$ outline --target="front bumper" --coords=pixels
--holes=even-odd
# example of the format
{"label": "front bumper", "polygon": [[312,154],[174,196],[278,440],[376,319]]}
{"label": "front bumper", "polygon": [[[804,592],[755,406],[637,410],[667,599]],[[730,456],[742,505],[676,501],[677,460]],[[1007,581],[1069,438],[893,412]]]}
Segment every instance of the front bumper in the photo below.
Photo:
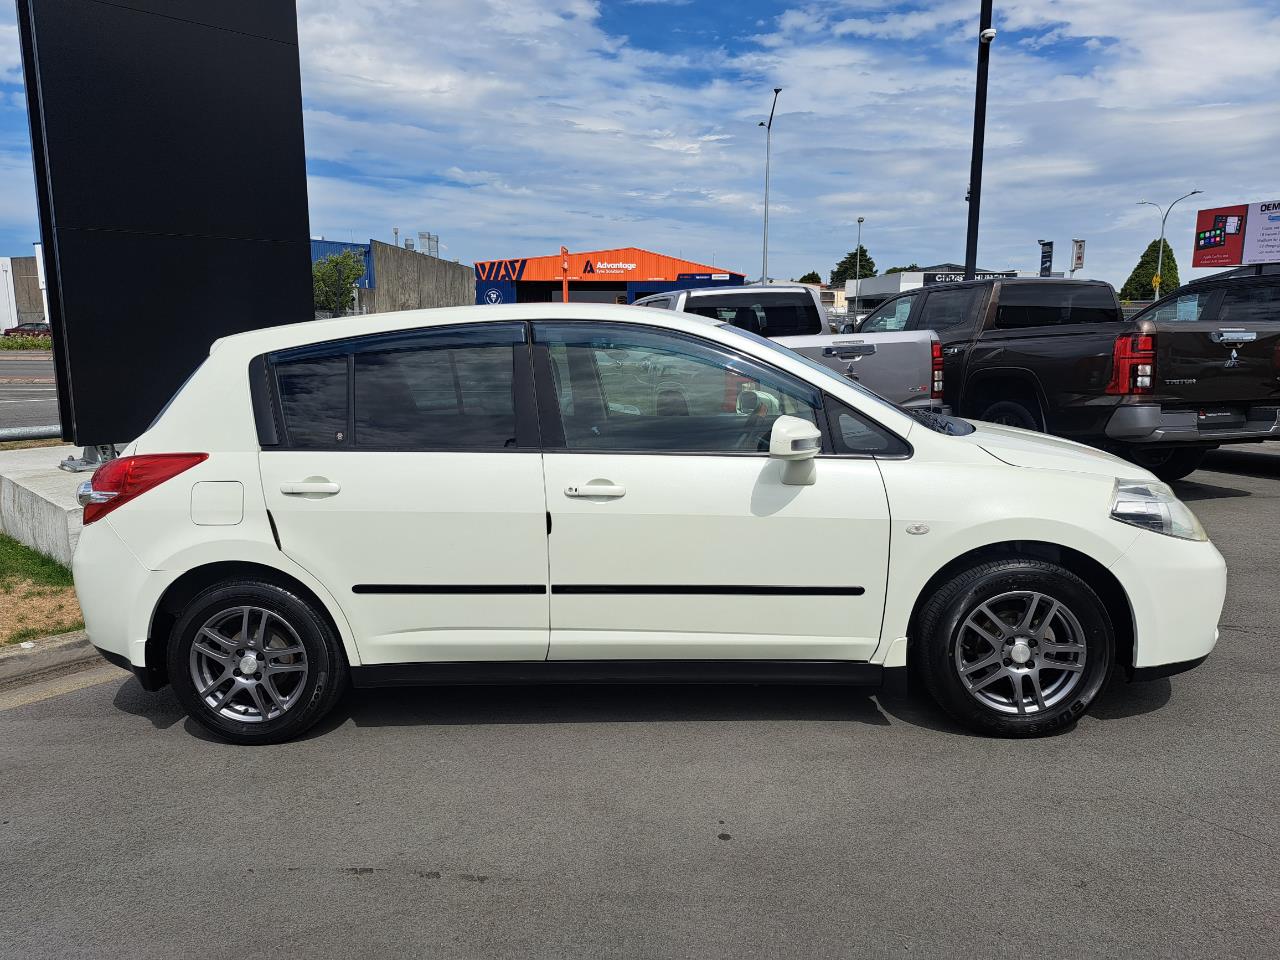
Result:
{"label": "front bumper", "polygon": [[1151,668],[1166,668],[1164,675],[1193,667],[1210,653],[1218,640],[1218,625],[1226,595],[1226,563],[1212,543],[1182,540],[1143,530],[1111,568],[1128,596],[1133,613],[1134,647],[1131,664],[1135,677],[1151,676]]}
{"label": "front bumper", "polygon": [[1118,406],[1107,422],[1106,435],[1111,439],[1128,443],[1151,444],[1220,444],[1272,439],[1280,439],[1280,407],[1273,405],[1256,405],[1245,408],[1243,421],[1227,427],[1213,427],[1211,419],[1202,419],[1199,410],[1194,408],[1166,409],[1159,404],[1137,404]]}

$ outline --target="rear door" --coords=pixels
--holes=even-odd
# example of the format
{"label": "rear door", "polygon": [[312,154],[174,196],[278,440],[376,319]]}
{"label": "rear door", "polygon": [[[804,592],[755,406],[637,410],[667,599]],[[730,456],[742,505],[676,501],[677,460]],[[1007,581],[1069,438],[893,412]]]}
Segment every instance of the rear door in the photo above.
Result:
{"label": "rear door", "polygon": [[437,661],[544,660],[549,638],[545,498],[524,323],[481,323],[374,336],[282,352],[267,358],[263,376],[275,397],[278,437],[263,445],[259,459],[265,497],[282,551],[325,585],[346,613],[365,664]]}
{"label": "rear door", "polygon": [[1156,335],[1156,398],[1196,406],[1226,404],[1237,412],[1221,411],[1203,426],[1229,427],[1233,418],[1243,421],[1247,405],[1280,403],[1280,278],[1262,277],[1176,294],[1152,307],[1136,319]]}

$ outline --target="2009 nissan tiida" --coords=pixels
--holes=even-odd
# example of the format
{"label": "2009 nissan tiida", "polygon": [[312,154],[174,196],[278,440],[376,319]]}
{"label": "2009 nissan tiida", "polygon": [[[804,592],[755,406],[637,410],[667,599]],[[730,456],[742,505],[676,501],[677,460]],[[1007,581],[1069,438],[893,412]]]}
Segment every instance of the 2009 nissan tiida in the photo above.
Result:
{"label": "2009 nissan tiida", "polygon": [[1114,668],[1149,678],[1193,667],[1215,646],[1226,568],[1193,514],[1146,471],[1097,450],[1030,432],[898,409],[825,368],[740,330],[661,310],[551,304],[399,313],[277,327],[223,339],[146,433],[81,488],[85,527],[73,561],[89,636],[109,660],[132,669],[148,690],[169,682],[194,718],[229,741],[276,742],[302,733],[333,707],[347,686],[575,681],[878,682],[888,670],[911,668],[936,700],[960,722],[991,735],[1024,736],[1054,732],[1085,712]]}

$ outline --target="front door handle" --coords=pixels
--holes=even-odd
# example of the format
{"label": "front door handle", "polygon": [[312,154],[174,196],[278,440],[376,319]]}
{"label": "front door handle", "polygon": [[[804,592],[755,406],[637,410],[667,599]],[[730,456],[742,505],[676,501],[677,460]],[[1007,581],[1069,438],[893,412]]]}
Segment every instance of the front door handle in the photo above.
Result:
{"label": "front door handle", "polygon": [[331,496],[339,493],[341,488],[338,483],[321,479],[309,479],[304,481],[288,482],[281,483],[280,488],[281,493],[288,495],[316,497]]}
{"label": "front door handle", "polygon": [[582,485],[571,485],[565,488],[565,496],[572,498],[592,498],[611,499],[624,497],[626,491],[624,486],[610,483],[606,481],[593,481]]}

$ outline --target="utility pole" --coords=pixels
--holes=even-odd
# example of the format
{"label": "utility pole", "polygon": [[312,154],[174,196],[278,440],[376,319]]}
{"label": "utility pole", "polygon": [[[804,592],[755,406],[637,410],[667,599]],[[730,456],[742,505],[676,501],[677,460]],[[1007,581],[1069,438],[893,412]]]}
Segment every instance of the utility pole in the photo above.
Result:
{"label": "utility pole", "polygon": [[1163,252],[1165,244],[1165,227],[1168,215],[1177,203],[1189,197],[1204,192],[1199,189],[1195,189],[1171,202],[1167,208],[1161,208],[1158,204],[1143,200],[1138,201],[1138,205],[1151,205],[1161,212],[1161,226],[1158,247],[1158,259],[1156,272],[1153,282],[1154,299],[1158,300],[1160,296],[1160,288],[1162,280]]}
{"label": "utility pole", "polygon": [[763,235],[762,254],[762,270],[761,281],[762,285],[768,285],[768,271],[767,266],[768,246],[769,206],[771,155],[771,129],[778,97],[782,88],[773,88],[774,97],[767,123],[762,121],[757,125],[766,128],[766,155],[764,197]]}
{"label": "utility pole", "polygon": [[861,240],[861,231],[864,217],[860,216],[857,219],[857,245],[855,253],[855,296],[854,313],[856,314],[859,308],[860,292],[860,281],[861,273],[860,260],[862,247]]}
{"label": "utility pole", "polygon": [[981,0],[980,25],[975,98],[974,126],[968,199],[969,204],[965,264],[965,279],[974,279],[976,271],[978,231],[982,182],[982,173],[987,99],[988,71],[991,44],[997,33],[992,27],[992,0]]}

